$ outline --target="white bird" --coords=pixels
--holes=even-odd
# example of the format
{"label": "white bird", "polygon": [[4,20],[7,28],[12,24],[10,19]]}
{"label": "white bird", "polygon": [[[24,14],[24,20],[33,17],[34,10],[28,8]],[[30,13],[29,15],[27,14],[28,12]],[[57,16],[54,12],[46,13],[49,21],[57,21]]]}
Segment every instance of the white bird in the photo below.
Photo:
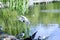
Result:
{"label": "white bird", "polygon": [[0,2],[0,8],[4,8],[4,6],[3,2]]}
{"label": "white bird", "polygon": [[21,15],[21,17],[17,16],[19,17],[17,17],[19,21],[24,22],[27,24],[30,24],[29,20],[24,16]]}

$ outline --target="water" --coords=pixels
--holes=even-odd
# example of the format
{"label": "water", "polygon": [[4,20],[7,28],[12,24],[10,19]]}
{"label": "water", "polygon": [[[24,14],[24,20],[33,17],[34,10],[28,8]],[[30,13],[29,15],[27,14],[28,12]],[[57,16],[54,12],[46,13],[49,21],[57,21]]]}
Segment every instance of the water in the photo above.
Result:
{"label": "water", "polygon": [[42,40],[43,39],[46,37],[49,37],[45,40],[60,40],[60,27],[59,29],[60,25],[59,27],[60,21],[60,9],[59,2],[54,2],[56,3],[52,3],[44,4],[45,3],[39,4],[35,4],[32,9],[31,7],[29,13],[31,14],[27,14],[30,16],[28,17],[31,23],[30,27],[31,25],[30,30],[30,34],[31,36],[34,32],[38,31],[34,39],[37,39],[40,35]]}
{"label": "water", "polygon": [[[37,39],[40,35],[42,40],[43,39],[46,37],[49,37],[48,40],[51,40],[52,38],[53,37],[53,39],[55,34],[57,37],[60,37],[60,35],[57,35],[59,33],[60,34],[59,24],[52,24],[44,25],[46,24],[41,24],[39,25],[38,25],[34,27],[31,28],[31,33],[30,34],[31,36],[34,32],[38,31],[37,34],[36,34],[34,39]],[[57,40],[57,39],[56,38],[56,40]],[[60,40],[60,39],[59,38],[59,40]],[[53,35],[53,36],[52,36],[52,35]]]}
{"label": "water", "polygon": [[51,35],[47,40],[60,40],[60,28],[57,28],[59,29],[54,30],[52,34]]}
{"label": "water", "polygon": [[51,12],[56,13],[60,13],[60,9],[56,9],[54,10],[39,10],[42,12]]}

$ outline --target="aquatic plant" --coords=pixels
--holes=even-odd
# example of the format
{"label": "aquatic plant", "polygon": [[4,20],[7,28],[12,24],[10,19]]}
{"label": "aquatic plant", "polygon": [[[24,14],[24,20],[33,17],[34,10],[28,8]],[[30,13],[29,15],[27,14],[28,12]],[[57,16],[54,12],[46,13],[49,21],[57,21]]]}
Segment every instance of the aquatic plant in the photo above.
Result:
{"label": "aquatic plant", "polygon": [[28,11],[28,0],[10,0],[10,9],[18,11],[19,14],[23,14],[23,16],[25,12]]}
{"label": "aquatic plant", "polygon": [[[2,2],[6,4],[6,2],[9,2],[9,7],[8,8],[0,9],[0,25],[2,25],[3,29],[4,32],[10,34],[15,35],[15,36],[20,33],[25,32],[23,33],[27,34],[26,31],[27,29],[26,24],[21,22],[17,20],[17,16],[20,15],[18,16],[23,15],[26,13],[28,13],[28,0],[0,0]],[[24,29],[24,30],[23,31],[23,29]],[[26,38],[26,35],[25,36]]]}

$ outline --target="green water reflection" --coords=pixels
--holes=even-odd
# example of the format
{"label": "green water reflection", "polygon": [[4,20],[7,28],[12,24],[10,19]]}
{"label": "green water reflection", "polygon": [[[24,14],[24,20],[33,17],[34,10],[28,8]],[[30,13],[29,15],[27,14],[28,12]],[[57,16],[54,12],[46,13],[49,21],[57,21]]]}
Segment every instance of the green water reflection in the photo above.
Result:
{"label": "green water reflection", "polygon": [[60,9],[59,2],[55,2],[51,3],[49,3],[45,4],[47,3],[35,4],[34,5],[31,9],[30,7],[30,11],[29,14],[31,15],[29,19],[30,19],[30,20],[34,25],[36,24],[43,23],[45,24],[52,23],[50,24],[55,23],[53,24],[57,23],[60,24],[60,20],[59,22],[60,18],[60,12],[55,12],[57,13],[53,12],[41,12],[41,10],[54,10],[58,9],[56,10]]}

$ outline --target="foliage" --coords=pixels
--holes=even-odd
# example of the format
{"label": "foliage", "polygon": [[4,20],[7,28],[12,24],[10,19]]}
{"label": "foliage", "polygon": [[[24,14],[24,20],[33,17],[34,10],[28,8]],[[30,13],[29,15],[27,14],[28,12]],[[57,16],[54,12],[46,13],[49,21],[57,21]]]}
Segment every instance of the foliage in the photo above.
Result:
{"label": "foliage", "polygon": [[27,10],[28,12],[27,8],[28,10],[28,0],[10,0],[10,9],[18,11],[19,14],[24,14]]}
{"label": "foliage", "polygon": [[[23,23],[17,20],[17,17],[18,15],[16,11],[12,11],[8,9],[3,9],[2,11],[0,10],[1,11],[0,16],[1,14],[0,19],[0,25],[2,25],[4,30],[2,30],[6,33],[11,34],[16,36],[18,34],[24,32],[25,34],[26,30],[26,25]],[[24,29],[24,30],[23,31],[23,29]]]}
{"label": "foliage", "polygon": [[[0,9],[0,25],[2,25],[4,30],[2,30],[6,33],[11,34],[16,36],[18,34],[24,32],[26,34],[25,37],[28,37],[26,36],[28,34],[26,32],[27,28],[26,24],[23,23],[17,20],[17,16],[19,16],[23,14],[24,16],[25,11],[27,14],[28,8],[28,0],[2,0],[4,1],[1,0],[1,2],[5,2],[3,3],[9,2],[9,7],[8,8]],[[24,29],[24,30],[23,31],[23,29]]]}

